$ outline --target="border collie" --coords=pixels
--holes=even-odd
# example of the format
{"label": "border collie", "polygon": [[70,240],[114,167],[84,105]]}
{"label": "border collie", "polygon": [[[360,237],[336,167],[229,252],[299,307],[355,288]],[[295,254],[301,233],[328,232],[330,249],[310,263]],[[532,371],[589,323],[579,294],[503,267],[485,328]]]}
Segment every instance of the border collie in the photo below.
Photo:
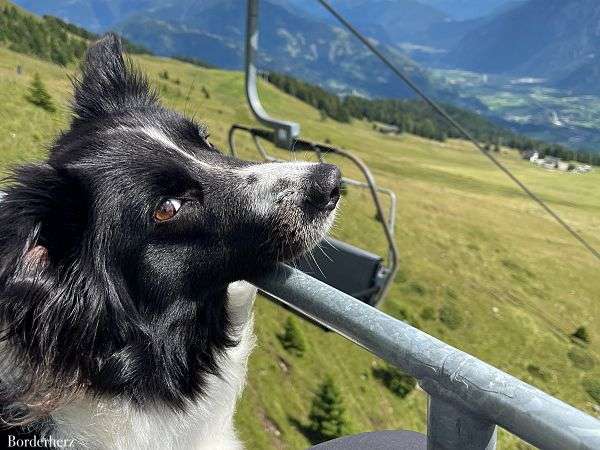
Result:
{"label": "border collie", "polygon": [[74,81],[73,119],[70,128],[56,139],[45,162],[18,167],[12,174],[0,206],[0,412],[4,425],[29,428],[52,443],[63,439],[72,448],[109,449],[234,449],[243,447],[232,428],[235,403],[243,388],[248,357],[254,344],[251,306],[257,289],[244,281],[274,268],[277,262],[289,261],[312,248],[325,234],[333,221],[339,197],[340,172],[334,165],[311,163],[253,163],[224,156],[210,144],[204,128],[178,113],[162,107],[145,78],[124,58],[118,36],[108,35],[88,49],[80,77]]}

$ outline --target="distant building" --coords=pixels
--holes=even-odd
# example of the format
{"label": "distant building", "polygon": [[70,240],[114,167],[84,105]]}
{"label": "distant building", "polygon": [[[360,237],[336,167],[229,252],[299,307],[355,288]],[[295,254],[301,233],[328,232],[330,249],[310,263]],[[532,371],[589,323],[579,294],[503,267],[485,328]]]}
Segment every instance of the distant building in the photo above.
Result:
{"label": "distant building", "polygon": [[555,157],[551,156],[545,156],[543,166],[548,169],[558,169],[559,165],[560,161],[561,162],[560,158]]}
{"label": "distant building", "polygon": [[556,111],[553,111],[550,118],[550,123],[555,126],[560,127],[564,126],[564,124],[560,119]]}
{"label": "distant building", "polygon": [[378,124],[376,127],[377,131],[378,131],[383,134],[397,134],[400,132],[400,128],[398,126],[386,124]]}
{"label": "distant building", "polygon": [[588,173],[592,171],[592,167],[589,165],[581,165],[576,167],[575,172],[583,174]]}
{"label": "distant building", "polygon": [[556,170],[566,172],[570,172],[583,174],[591,172],[592,168],[590,165],[577,165],[564,161],[560,158],[552,156],[545,156],[544,158],[540,158],[539,152],[534,150],[520,152],[523,159],[527,160],[536,165],[551,170]]}
{"label": "distant building", "polygon": [[528,160],[532,162],[534,162],[539,159],[539,152],[534,150],[526,150],[521,153],[522,158]]}

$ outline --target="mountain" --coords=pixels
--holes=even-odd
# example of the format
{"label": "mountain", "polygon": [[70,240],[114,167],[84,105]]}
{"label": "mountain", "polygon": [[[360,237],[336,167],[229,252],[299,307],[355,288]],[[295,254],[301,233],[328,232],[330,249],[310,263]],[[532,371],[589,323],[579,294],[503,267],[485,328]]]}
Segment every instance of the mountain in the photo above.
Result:
{"label": "mountain", "polygon": [[160,3],[155,0],[19,0],[12,2],[36,14],[51,14],[95,32],[101,32],[112,26],[122,18],[136,11],[150,9]]}
{"label": "mountain", "polygon": [[[413,60],[424,67],[433,68],[451,68],[455,65],[453,59],[447,56],[465,36],[474,31],[484,27],[498,16],[524,3],[527,0],[510,0],[503,2],[494,9],[490,3],[488,8],[477,9],[486,5],[472,4],[468,10],[474,13],[470,15],[456,14],[456,13],[445,15],[443,20],[436,20],[416,32],[409,33],[399,47]],[[479,16],[485,12],[484,16]]]}
{"label": "mountain", "polygon": [[[114,29],[131,40],[143,45],[159,55],[195,57],[220,67],[236,69],[242,68],[245,25],[245,8],[239,0],[208,0],[200,2],[195,0],[168,1],[150,0],[18,0],[19,4],[37,13],[58,15],[66,20],[101,31]],[[305,8],[296,7],[295,1],[275,2],[262,0],[261,5],[260,65],[262,69],[294,74],[301,73],[304,79],[341,93],[357,92],[373,96],[405,97],[411,95],[408,89],[382,65],[351,35],[332,22],[321,19]],[[418,84],[430,93],[437,93],[429,81],[427,73],[398,49],[384,43],[398,35],[394,30],[404,13],[392,13],[395,3],[388,0],[377,0],[377,8],[368,8],[364,0],[344,2],[345,11],[358,18],[362,10],[369,10],[369,23],[378,22],[378,36],[385,40],[380,45]],[[426,15],[442,17],[441,13],[434,14],[434,9],[419,4],[413,0],[401,0],[413,8],[414,30],[427,25]]]}
{"label": "mountain", "polygon": [[557,88],[569,91],[573,93],[584,95],[589,94],[600,94],[600,61],[596,58],[591,58],[591,61],[582,65],[566,76],[556,81],[553,85]]}
{"label": "mountain", "polygon": [[[448,16],[437,9],[416,0],[339,0],[332,2],[339,12],[345,16],[351,23],[364,33],[382,42],[395,46],[405,40],[412,40],[430,27],[446,20]],[[335,20],[331,15],[331,20]]]}
{"label": "mountain", "polygon": [[505,13],[511,10],[521,6],[528,2],[530,0],[510,0],[506,2],[494,9],[492,13],[485,16],[492,18],[495,16]]}
{"label": "mountain", "polygon": [[513,3],[515,0],[418,0],[422,3],[433,7],[443,12],[453,19],[458,20],[467,20],[485,16],[490,14],[505,6],[507,4]]}
{"label": "mountain", "polygon": [[567,89],[590,89],[597,93],[599,88],[592,85],[600,66],[598,51],[600,44],[600,3],[596,0],[531,0],[526,3],[499,15],[493,20],[467,34],[447,57],[447,61],[458,67],[473,71],[545,78]]}

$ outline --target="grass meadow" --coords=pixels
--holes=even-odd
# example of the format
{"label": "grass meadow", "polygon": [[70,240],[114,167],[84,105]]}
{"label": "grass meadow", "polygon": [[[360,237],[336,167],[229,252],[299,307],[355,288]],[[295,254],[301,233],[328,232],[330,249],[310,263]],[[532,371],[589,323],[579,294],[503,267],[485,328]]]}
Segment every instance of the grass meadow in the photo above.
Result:
{"label": "grass meadow", "polygon": [[[461,141],[433,142],[410,135],[385,136],[373,131],[370,123],[355,121],[348,125],[322,119],[319,112],[263,83],[260,88],[266,108],[275,116],[301,122],[303,137],[329,142],[353,151],[367,162],[380,185],[394,190],[398,197],[396,236],[402,267],[381,309],[407,321],[429,333],[532,384],[589,413],[599,415],[599,407],[581,385],[584,379],[600,377],[600,267],[597,261],[471,146]],[[382,362],[333,333],[326,333],[305,322],[299,324],[309,346],[303,358],[286,353],[278,338],[289,312],[260,297],[256,306],[257,347],[250,361],[248,385],[239,406],[236,418],[240,434],[249,449],[301,449],[310,445],[305,428],[313,394],[326,375],[331,375],[341,389],[354,432],[402,428],[424,431],[426,424],[426,396],[417,388],[404,399],[395,396],[375,378],[374,371]],[[69,121],[70,76],[75,68],[62,68],[0,48],[0,168],[4,171],[14,164],[43,158],[49,143]],[[136,60],[147,72],[168,106],[192,115],[208,125],[213,143],[225,150],[228,127],[235,122],[254,124],[243,95],[242,73],[204,69],[168,59],[139,56]],[[546,171],[521,160],[516,152],[503,148],[499,158],[594,245],[600,249],[600,171],[578,176]],[[334,236],[381,254],[386,250],[368,193],[350,189],[343,201]],[[59,107],[53,114],[32,105],[25,99],[27,87],[37,71]],[[579,326],[586,326],[591,338],[589,345],[577,345],[569,337]],[[527,448],[519,440],[502,432],[499,448]],[[258,157],[248,139],[239,138],[241,156],[252,160]],[[359,176],[353,168],[340,164],[345,175]],[[287,157],[301,159],[310,155],[277,153]],[[158,76],[165,69],[169,74],[168,81]]]}

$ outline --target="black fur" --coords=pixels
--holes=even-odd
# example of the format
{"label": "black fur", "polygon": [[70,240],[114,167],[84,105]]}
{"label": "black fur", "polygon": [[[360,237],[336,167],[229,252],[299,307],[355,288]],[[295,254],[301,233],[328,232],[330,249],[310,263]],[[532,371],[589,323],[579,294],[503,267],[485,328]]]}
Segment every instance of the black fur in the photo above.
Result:
{"label": "black fur", "polygon": [[[81,78],[75,84],[72,127],[57,139],[46,162],[19,167],[12,176],[4,198],[0,203],[0,321],[3,325],[0,368],[0,402],[4,407],[4,421],[26,423],[46,417],[56,407],[80,393],[127,398],[140,408],[159,403],[181,411],[186,401],[202,395],[207,374],[220,374],[215,357],[233,344],[226,304],[227,283],[262,272],[279,260],[294,257],[310,245],[306,237],[299,238],[298,230],[283,221],[286,214],[258,218],[250,209],[256,176],[236,176],[237,171],[253,164],[222,156],[207,141],[201,127],[179,114],[163,108],[145,80],[122,56],[119,39],[111,34],[89,49]],[[138,130],[150,127],[164,131],[172,141],[213,170],[203,170]],[[176,197],[184,203],[174,219],[163,224],[153,220],[153,212],[163,200]],[[319,228],[328,213],[303,204],[303,226]],[[338,179],[337,170],[326,175]]]}

